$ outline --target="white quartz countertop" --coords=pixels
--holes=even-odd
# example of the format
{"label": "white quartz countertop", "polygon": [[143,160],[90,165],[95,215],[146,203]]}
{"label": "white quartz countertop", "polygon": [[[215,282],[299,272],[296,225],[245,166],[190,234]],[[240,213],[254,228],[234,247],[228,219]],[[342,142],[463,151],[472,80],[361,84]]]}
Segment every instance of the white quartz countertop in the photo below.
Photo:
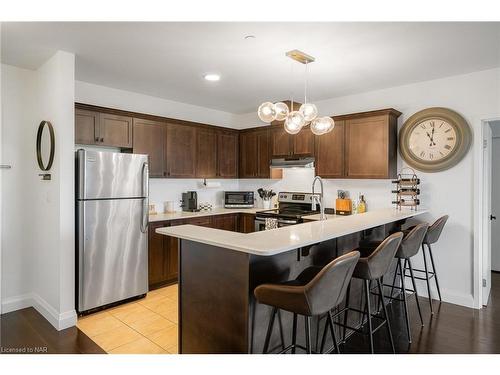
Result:
{"label": "white quartz countertop", "polygon": [[[256,255],[270,256],[295,249],[358,232],[378,226],[420,215],[429,212],[424,209],[413,211],[406,209],[398,210],[394,208],[388,208],[371,211],[361,214],[347,216],[327,215],[329,219],[322,221],[317,221],[282,227],[277,229],[257,232],[246,234],[192,225],[183,225],[171,227],[157,228],[156,233],[170,236]],[[319,219],[318,215],[312,215],[304,218],[311,219]]]}
{"label": "white quartz countertop", "polygon": [[194,212],[178,211],[171,213],[162,213],[151,215],[149,215],[149,222],[167,221],[172,220],[187,219],[201,217],[221,215],[226,214],[239,213],[243,213],[254,214],[257,212],[267,210],[263,208],[239,208],[235,209],[221,208],[215,208],[210,211],[202,211]]}

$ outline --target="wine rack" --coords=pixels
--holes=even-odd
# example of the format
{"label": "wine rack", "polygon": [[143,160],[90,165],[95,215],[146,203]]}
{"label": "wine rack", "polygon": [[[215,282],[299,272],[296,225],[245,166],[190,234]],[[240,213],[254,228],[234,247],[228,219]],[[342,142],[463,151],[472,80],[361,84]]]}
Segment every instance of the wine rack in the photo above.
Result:
{"label": "wine rack", "polygon": [[398,175],[397,180],[393,180],[392,183],[396,185],[395,189],[391,192],[395,195],[395,199],[392,203],[396,205],[396,208],[401,210],[402,207],[408,207],[413,210],[417,210],[418,206],[420,205],[420,201],[419,197],[420,193],[420,180],[415,173],[414,169],[408,168],[403,168]]}

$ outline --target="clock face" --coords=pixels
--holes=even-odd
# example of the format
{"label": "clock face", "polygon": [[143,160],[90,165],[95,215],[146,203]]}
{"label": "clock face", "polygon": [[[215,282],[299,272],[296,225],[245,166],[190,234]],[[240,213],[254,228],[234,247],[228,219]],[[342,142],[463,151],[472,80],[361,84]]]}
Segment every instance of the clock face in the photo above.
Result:
{"label": "clock face", "polygon": [[416,124],[410,132],[408,142],[409,150],[414,157],[424,162],[438,162],[448,157],[457,146],[457,133],[455,127],[445,120],[437,118],[430,118]]}
{"label": "clock face", "polygon": [[453,110],[441,107],[433,107],[425,109],[414,114],[408,118],[402,127],[399,133],[399,151],[403,159],[409,166],[418,170],[429,172],[439,172],[450,168],[457,164],[467,154],[472,138],[472,133],[469,126],[464,118],[459,114]]}

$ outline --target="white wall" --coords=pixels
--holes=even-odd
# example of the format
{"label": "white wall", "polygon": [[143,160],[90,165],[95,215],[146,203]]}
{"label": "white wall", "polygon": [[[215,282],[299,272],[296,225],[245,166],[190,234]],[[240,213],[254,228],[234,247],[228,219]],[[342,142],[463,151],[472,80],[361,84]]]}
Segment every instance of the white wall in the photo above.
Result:
{"label": "white wall", "polygon": [[[2,202],[7,202],[2,211],[4,222],[2,244],[7,249],[2,266],[3,287],[2,302],[4,312],[32,305],[59,330],[77,323],[74,307],[74,111],[74,55],[64,52],[58,52],[35,71],[31,71],[3,65],[2,74],[3,119],[5,124],[3,142],[4,148],[2,157],[13,164],[12,174],[3,180]],[[51,121],[55,131],[56,148],[51,181],[42,181],[38,175],[40,171],[36,162],[35,144],[38,125],[43,120]]]}
{"label": "white wall", "polygon": [[[430,208],[430,213],[425,219],[431,221],[445,214],[449,214],[450,218],[440,242],[436,244],[434,253],[444,300],[468,306],[473,306],[473,244],[474,234],[473,209],[476,202],[474,198],[477,193],[473,191],[473,169],[474,151],[472,147],[466,157],[454,168],[438,173],[418,173],[422,181],[421,189],[423,193],[421,199],[424,206]],[[320,113],[329,115],[350,113],[392,107],[403,113],[399,120],[400,125],[412,114],[427,107],[440,106],[451,108],[464,116],[473,130],[475,137],[480,137],[481,119],[496,117],[500,114],[500,68],[478,72],[354,95],[316,102]],[[256,115],[252,113],[239,117],[240,127],[250,127],[259,122]],[[421,288],[421,293],[425,295],[425,288]],[[404,164],[400,159],[399,166]],[[371,196],[367,194],[369,202]]]}
{"label": "white wall", "polygon": [[30,305],[29,296],[32,290],[32,275],[30,261],[32,255],[31,246],[31,236],[26,234],[26,226],[33,222],[28,214],[33,211],[30,207],[32,203],[29,174],[34,168],[34,142],[29,130],[37,121],[35,97],[33,93],[37,91],[36,72],[6,65],[2,65],[2,124],[2,162],[12,165],[12,169],[2,172],[2,256],[2,296],[3,312]]}

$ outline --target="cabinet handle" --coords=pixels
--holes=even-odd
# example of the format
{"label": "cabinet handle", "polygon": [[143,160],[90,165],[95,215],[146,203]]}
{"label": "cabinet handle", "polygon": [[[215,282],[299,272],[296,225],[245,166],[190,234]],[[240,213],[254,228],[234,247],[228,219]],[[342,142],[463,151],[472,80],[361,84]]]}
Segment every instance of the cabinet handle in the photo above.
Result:
{"label": "cabinet handle", "polygon": [[95,142],[99,142],[99,137],[95,137]]}
{"label": "cabinet handle", "polygon": [[101,137],[100,140],[101,144],[104,140],[104,138]]}

